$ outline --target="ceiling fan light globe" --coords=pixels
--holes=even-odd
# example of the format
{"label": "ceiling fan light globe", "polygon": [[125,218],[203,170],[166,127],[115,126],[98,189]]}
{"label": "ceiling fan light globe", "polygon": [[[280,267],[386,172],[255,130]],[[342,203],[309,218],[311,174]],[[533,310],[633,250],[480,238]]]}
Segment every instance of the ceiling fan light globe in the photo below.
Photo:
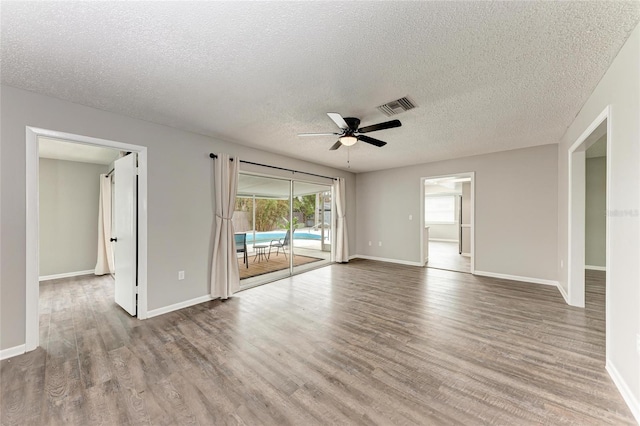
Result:
{"label": "ceiling fan light globe", "polygon": [[344,136],[340,138],[340,142],[344,145],[346,146],[350,146],[354,145],[357,141],[357,138],[354,136]]}

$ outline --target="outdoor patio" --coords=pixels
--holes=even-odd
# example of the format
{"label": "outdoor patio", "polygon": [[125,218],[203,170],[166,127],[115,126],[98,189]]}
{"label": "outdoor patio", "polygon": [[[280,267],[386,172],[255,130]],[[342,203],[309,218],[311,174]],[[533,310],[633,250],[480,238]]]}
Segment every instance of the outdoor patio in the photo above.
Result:
{"label": "outdoor patio", "polygon": [[[253,232],[247,232],[247,242],[248,268],[244,261],[244,253],[238,253],[238,262],[241,280],[288,269],[290,265],[289,260],[291,252],[291,246],[286,246],[286,259],[282,248],[269,247],[271,242],[278,239],[277,237],[283,238],[286,232],[285,230],[268,232],[256,232],[255,239],[257,246],[263,246],[265,256],[260,256],[252,243],[253,239]],[[325,251],[322,250],[321,231],[306,227],[295,230],[293,241],[293,257],[294,267],[306,265],[310,268],[320,265],[310,265],[317,262],[326,263],[330,261],[329,230],[325,230]],[[268,239],[275,236],[276,238]]]}

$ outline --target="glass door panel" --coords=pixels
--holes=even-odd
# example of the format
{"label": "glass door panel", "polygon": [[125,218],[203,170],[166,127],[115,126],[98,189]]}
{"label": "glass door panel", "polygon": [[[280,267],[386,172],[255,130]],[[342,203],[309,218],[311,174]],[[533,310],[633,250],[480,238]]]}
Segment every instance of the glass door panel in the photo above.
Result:
{"label": "glass door panel", "polygon": [[294,229],[292,243],[292,264],[293,274],[328,264],[331,260],[332,205],[330,186],[307,182],[293,181],[293,196],[292,213]]}
{"label": "glass door panel", "polygon": [[290,249],[287,239],[287,229],[290,223],[290,202],[291,180],[251,175],[241,173],[239,177],[237,197],[233,220],[235,231],[237,235],[236,241],[246,240],[247,259],[242,251],[237,252],[241,279],[241,289],[289,276],[291,272],[290,265]]}

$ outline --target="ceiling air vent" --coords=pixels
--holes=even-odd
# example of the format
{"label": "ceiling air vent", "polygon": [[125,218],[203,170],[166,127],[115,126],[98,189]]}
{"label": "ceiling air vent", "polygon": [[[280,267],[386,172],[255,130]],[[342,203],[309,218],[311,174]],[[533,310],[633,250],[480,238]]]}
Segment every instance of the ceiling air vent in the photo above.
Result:
{"label": "ceiling air vent", "polygon": [[416,106],[413,102],[406,97],[404,97],[397,100],[392,101],[377,107],[379,110],[387,116],[395,115],[415,108]]}

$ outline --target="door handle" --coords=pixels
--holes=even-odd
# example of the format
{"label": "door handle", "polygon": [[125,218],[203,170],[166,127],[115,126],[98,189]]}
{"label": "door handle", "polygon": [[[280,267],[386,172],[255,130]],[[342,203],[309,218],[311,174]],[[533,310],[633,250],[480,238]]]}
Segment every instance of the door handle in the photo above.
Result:
{"label": "door handle", "polygon": [[117,238],[110,238],[110,241],[113,242],[117,242]]}

